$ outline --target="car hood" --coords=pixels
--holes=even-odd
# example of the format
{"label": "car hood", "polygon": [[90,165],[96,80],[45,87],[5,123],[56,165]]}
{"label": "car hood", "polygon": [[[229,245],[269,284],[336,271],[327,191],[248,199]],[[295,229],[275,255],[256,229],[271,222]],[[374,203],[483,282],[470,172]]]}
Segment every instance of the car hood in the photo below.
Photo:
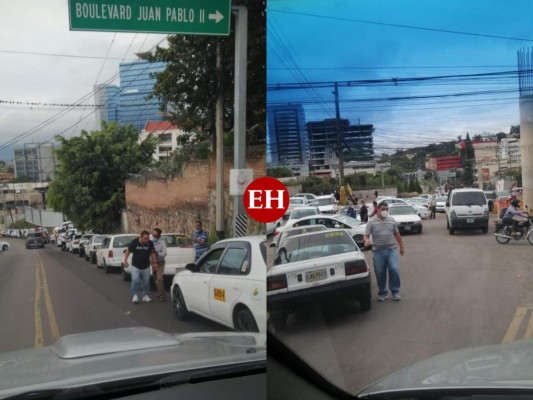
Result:
{"label": "car hood", "polygon": [[213,333],[197,333],[174,335],[144,327],[135,327],[83,333],[64,336],[51,346],[0,354],[0,399],[27,392],[63,388],[72,388],[166,373],[174,373],[215,366],[232,365],[251,362],[261,362],[266,360],[266,338],[264,334],[227,332]]}
{"label": "car hood", "polygon": [[472,390],[484,388],[497,389],[522,389],[533,390],[533,341],[517,341],[509,344],[493,345],[467,348],[438,355],[403,369],[370,386],[361,392],[357,397],[369,399],[417,392],[455,390]]}

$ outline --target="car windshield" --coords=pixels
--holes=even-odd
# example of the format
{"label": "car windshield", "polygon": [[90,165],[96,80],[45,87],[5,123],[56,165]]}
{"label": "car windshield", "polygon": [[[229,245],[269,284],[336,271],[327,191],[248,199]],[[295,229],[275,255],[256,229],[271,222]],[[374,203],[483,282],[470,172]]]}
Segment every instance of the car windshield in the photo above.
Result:
{"label": "car windshield", "polygon": [[389,208],[389,215],[393,216],[398,215],[405,215],[416,214],[416,212],[414,208],[410,206],[395,206]]}
{"label": "car windshield", "polygon": [[443,196],[437,198],[437,202],[445,202],[447,201],[447,197]]}
{"label": "car windshield", "polygon": [[327,232],[314,233],[292,237],[285,240],[282,247],[278,250],[274,265],[292,263],[300,261],[308,260],[337,255],[348,252],[354,252],[358,251],[354,242],[350,236],[344,231],[325,231]]}
{"label": "car windshield", "polygon": [[296,198],[290,198],[290,204],[304,204],[304,199],[300,197]]}
{"label": "car windshield", "polygon": [[485,205],[486,203],[485,195],[481,192],[457,192],[452,194],[452,200],[454,205]]}

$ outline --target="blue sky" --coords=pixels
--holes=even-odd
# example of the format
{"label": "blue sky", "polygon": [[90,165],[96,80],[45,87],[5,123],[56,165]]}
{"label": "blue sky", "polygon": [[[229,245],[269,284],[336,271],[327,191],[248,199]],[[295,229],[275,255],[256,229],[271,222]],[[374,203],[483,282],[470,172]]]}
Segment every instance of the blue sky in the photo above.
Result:
{"label": "blue sky", "polygon": [[[348,88],[340,88],[340,115],[354,123],[373,124],[375,128],[374,139],[377,152],[392,152],[398,148],[407,148],[466,136],[487,133],[509,132],[510,126],[519,124],[518,93],[518,79],[515,73],[487,77],[435,80],[393,83],[391,79],[509,72],[517,70],[517,50],[533,46],[533,2],[519,0],[510,2],[497,0],[488,1],[350,0],[268,0],[267,5],[267,79],[269,85],[284,83],[351,81],[382,79],[389,81],[380,85],[369,83]],[[320,89],[267,91],[268,103],[303,102],[308,121],[335,117],[332,88]],[[383,100],[392,97],[415,97],[440,96],[423,99]],[[474,95],[470,93],[489,91],[483,95]],[[424,30],[407,27],[429,28]],[[464,32],[462,34],[442,31]]]}

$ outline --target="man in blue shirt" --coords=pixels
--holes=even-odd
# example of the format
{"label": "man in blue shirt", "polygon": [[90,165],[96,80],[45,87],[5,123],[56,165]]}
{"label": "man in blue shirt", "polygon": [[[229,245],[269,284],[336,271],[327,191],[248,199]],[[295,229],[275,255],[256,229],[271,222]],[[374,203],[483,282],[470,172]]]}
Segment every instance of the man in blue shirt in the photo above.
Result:
{"label": "man in blue shirt", "polygon": [[195,231],[192,236],[193,243],[195,251],[195,263],[208,249],[208,237],[206,232],[202,228],[202,224],[200,220],[196,220],[195,225]]}

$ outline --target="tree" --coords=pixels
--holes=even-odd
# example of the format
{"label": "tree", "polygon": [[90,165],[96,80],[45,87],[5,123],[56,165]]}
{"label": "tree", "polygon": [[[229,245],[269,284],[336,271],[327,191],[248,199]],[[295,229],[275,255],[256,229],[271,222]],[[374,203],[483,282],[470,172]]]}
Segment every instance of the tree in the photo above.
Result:
{"label": "tree", "polygon": [[150,136],[143,143],[138,143],[139,132],[131,126],[123,127],[116,124],[104,125],[102,131],[87,132],[82,130],[81,135],[67,139],[60,136],[56,137],[60,145],[56,152],[58,163],[55,180],[50,184],[46,202],[57,211],[61,211],[71,219],[78,228],[85,230],[90,228],[98,232],[112,233],[119,230],[122,210],[125,205],[124,183],[127,173],[136,173],[151,162],[157,139]]}
{"label": "tree", "polygon": [[[217,95],[220,91],[221,82],[224,108],[224,132],[233,129],[234,93],[234,24],[232,23],[230,36],[225,37],[184,35],[175,35],[168,37],[169,46],[165,49],[158,47],[154,55],[146,56],[151,61],[163,61],[167,63],[167,68],[156,75],[157,80],[153,96],[169,103],[168,119],[187,132],[195,132],[199,133],[190,139],[194,142],[205,140],[206,136],[214,137],[215,129],[215,115]],[[266,143],[266,130],[265,126],[266,114],[265,106],[266,100],[265,92],[266,80],[266,56],[265,1],[251,0],[238,0],[236,4],[248,6],[248,16],[247,111],[247,140],[249,144]],[[217,79],[216,58],[217,42],[221,45],[222,60],[221,79]]]}
{"label": "tree", "polygon": [[278,167],[274,168],[267,168],[267,176],[276,178],[285,177],[290,177],[294,176],[290,168],[282,167]]}
{"label": "tree", "polygon": [[475,154],[473,146],[468,133],[467,133],[465,141],[465,147],[463,159],[464,165],[463,186],[472,186],[475,180],[474,177],[474,168],[473,168],[475,160]]}

